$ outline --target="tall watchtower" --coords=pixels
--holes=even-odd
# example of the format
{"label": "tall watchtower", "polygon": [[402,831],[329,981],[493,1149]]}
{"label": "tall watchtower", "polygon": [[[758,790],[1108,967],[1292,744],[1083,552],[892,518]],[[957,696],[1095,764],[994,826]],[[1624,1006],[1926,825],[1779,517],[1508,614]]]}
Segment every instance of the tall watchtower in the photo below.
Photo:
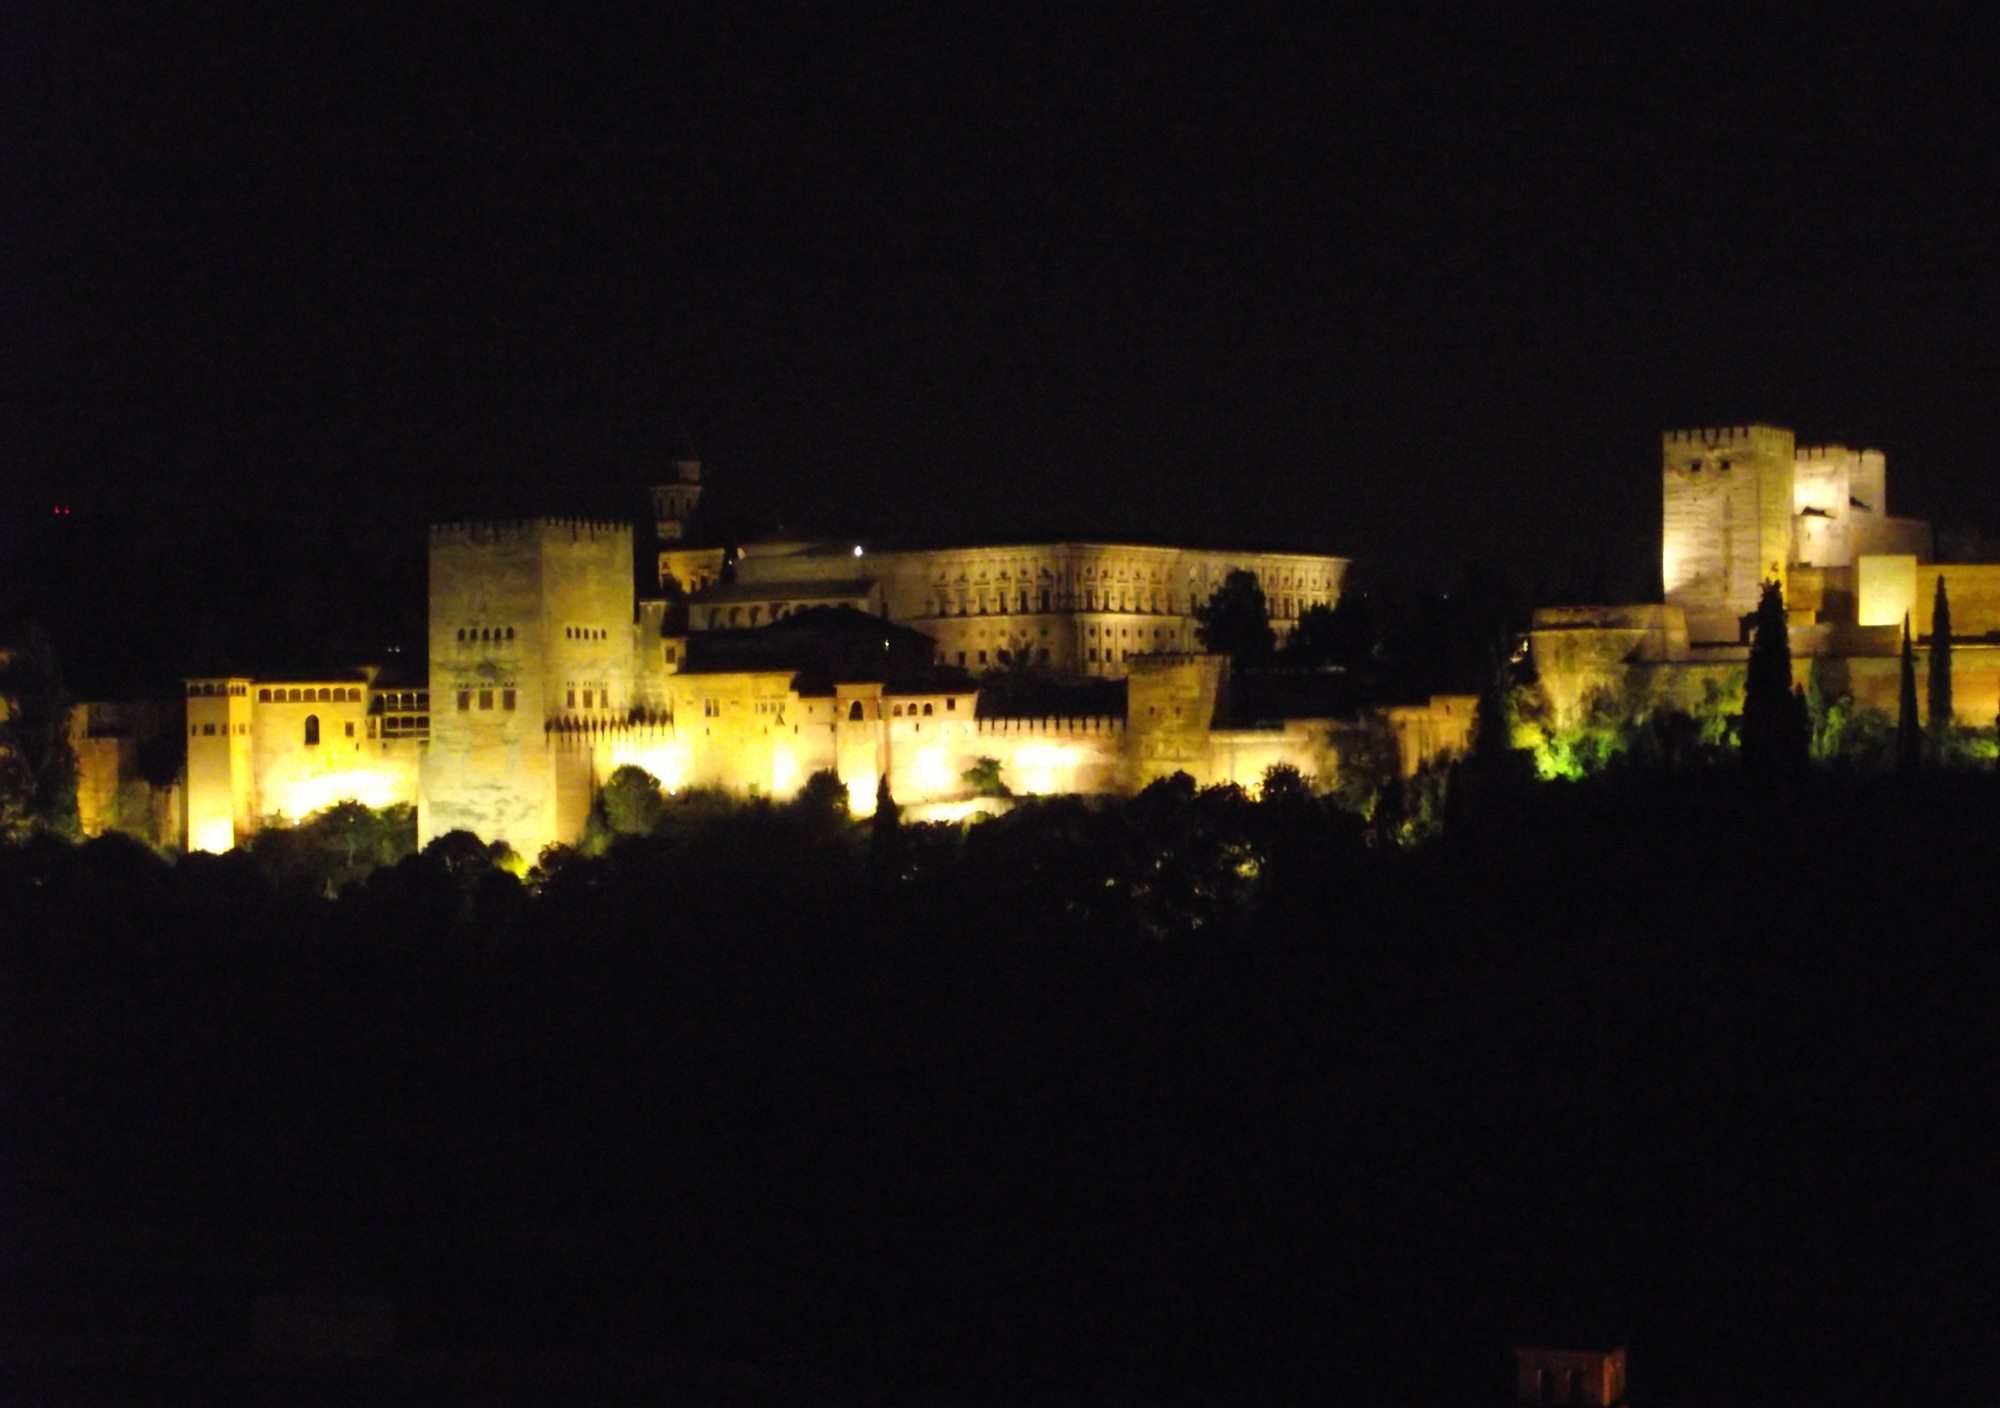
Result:
{"label": "tall watchtower", "polygon": [[551,747],[552,732],[590,730],[623,720],[635,703],[633,672],[633,537],[631,525],[564,519],[434,525],[429,542],[429,644],[431,738],[421,765],[419,823],[422,842],[454,829],[468,829],[487,841],[504,840],[530,860],[550,842],[574,839],[589,804],[589,778],[570,776],[577,757]]}
{"label": "tall watchtower", "polygon": [[246,839],[253,829],[252,794],[250,680],[244,676],[191,678],[185,682],[188,741],[183,827],[188,849],[222,853]]}
{"label": "tall watchtower", "polygon": [[670,479],[665,483],[652,487],[651,494],[654,506],[657,538],[663,544],[683,542],[702,493],[700,460],[688,455],[672,460]]}
{"label": "tall watchtower", "polygon": [[1663,435],[1663,583],[1667,604],[1683,608],[1694,642],[1740,640],[1743,619],[1756,609],[1762,584],[1769,579],[1785,586],[1793,545],[1795,443],[1792,430],[1752,424],[1746,427],[1668,431]]}

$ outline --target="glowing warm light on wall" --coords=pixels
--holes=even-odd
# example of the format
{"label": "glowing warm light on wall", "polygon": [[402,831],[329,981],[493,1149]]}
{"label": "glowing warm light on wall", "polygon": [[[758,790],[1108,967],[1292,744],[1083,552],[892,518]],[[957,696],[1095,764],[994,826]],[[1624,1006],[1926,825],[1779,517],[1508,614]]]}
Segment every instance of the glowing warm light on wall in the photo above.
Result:
{"label": "glowing warm light on wall", "polygon": [[396,774],[370,769],[356,769],[319,775],[301,780],[287,787],[275,812],[289,819],[303,819],[344,801],[355,801],[371,808],[381,808],[409,800],[404,780]]}
{"label": "glowing warm light on wall", "polygon": [[773,795],[780,798],[792,796],[799,787],[799,769],[796,757],[789,746],[781,744],[774,749],[772,762],[771,789]]}
{"label": "glowing warm light on wall", "polygon": [[1020,748],[1015,757],[1013,772],[1019,777],[1018,790],[1037,795],[1073,791],[1077,757],[1076,750],[1068,745],[1046,744],[1029,744]]}
{"label": "glowing warm light on wall", "polygon": [[846,782],[850,815],[857,817],[872,816],[876,803],[877,778],[875,774],[869,773],[851,778]]}
{"label": "glowing warm light on wall", "polygon": [[689,769],[685,744],[677,743],[651,747],[637,747],[627,743],[619,743],[612,749],[611,768],[628,765],[639,767],[654,777],[669,794],[676,794],[685,786]]}
{"label": "glowing warm light on wall", "polygon": [[235,847],[234,827],[229,817],[216,817],[199,821],[192,829],[189,841],[189,850],[221,854]]}
{"label": "glowing warm light on wall", "polygon": [[1662,548],[1662,574],[1664,590],[1668,593],[1673,593],[1682,587],[1684,583],[1683,553],[1671,542]]}
{"label": "glowing warm light on wall", "polygon": [[919,750],[916,768],[916,783],[922,795],[942,794],[954,790],[957,781],[948,764],[944,747],[930,746]]}

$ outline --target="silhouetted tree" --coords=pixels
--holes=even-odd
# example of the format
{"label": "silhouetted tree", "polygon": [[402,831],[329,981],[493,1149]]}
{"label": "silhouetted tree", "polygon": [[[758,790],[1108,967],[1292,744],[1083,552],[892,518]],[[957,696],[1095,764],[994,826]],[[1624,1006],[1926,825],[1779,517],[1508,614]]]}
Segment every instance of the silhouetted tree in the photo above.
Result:
{"label": "silhouetted tree", "polygon": [[71,701],[62,680],[53,644],[39,627],[31,627],[0,669],[0,697],[5,699],[7,718],[0,726],[0,752],[11,753],[19,765],[0,771],[0,787],[8,790],[12,797],[0,809],[22,814],[29,825],[68,837],[79,834],[77,762],[69,737]]}
{"label": "silhouetted tree", "polygon": [[659,782],[653,775],[636,765],[626,764],[615,769],[606,781],[600,800],[606,825],[615,835],[643,835],[651,833],[660,820],[664,802]]}
{"label": "silhouetted tree", "polygon": [[1941,759],[1946,749],[1951,733],[1953,709],[1951,625],[1949,604],[1943,576],[1939,573],[1935,587],[1932,638],[1928,661],[1926,717],[1933,754]]}
{"label": "silhouetted tree", "polygon": [[893,885],[902,874],[902,845],[901,808],[893,797],[886,772],[878,780],[874,813],[870,824],[868,866],[870,882],[878,889]]}
{"label": "silhouetted tree", "polygon": [[795,797],[795,805],[807,813],[846,818],[849,813],[848,790],[835,771],[821,768],[810,774]]}
{"label": "silhouetted tree", "polygon": [[1208,652],[1228,655],[1237,666],[1265,665],[1273,657],[1275,640],[1264,593],[1254,573],[1244,570],[1230,571],[1224,582],[1208,602],[1196,608],[1199,637]]}
{"label": "silhouetted tree", "polygon": [[1296,668],[1317,669],[1333,666],[1348,667],[1367,661],[1372,651],[1374,643],[1366,596],[1356,593],[1343,596],[1333,608],[1317,603],[1302,611],[1278,658],[1282,664]]}
{"label": "silhouetted tree", "polygon": [[1747,669],[1741,731],[1742,756],[1746,767],[1765,772],[1801,770],[1806,763],[1810,744],[1807,706],[1803,693],[1794,688],[1788,628],[1781,587],[1774,580],[1764,583],[1755,617],[1753,642]]}
{"label": "silhouetted tree", "polygon": [[1918,709],[1915,679],[1914,654],[1909,616],[1904,617],[1901,657],[1896,759],[1898,770],[1913,771],[1921,764],[1922,736],[1918,720]]}

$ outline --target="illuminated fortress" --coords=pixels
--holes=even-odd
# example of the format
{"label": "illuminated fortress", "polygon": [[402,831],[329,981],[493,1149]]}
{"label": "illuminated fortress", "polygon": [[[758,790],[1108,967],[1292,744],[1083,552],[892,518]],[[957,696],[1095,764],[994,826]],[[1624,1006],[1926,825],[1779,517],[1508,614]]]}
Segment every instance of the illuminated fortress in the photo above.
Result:
{"label": "illuminated fortress", "polygon": [[[184,835],[192,848],[227,849],[267,822],[291,823],[340,799],[415,803],[423,840],[460,827],[534,855],[545,844],[576,839],[607,776],[625,762],[643,767],[671,790],[716,786],[744,796],[788,797],[815,771],[837,774],[857,815],[872,810],[878,780],[919,814],[950,815],[972,804],[964,774],[987,758],[1016,793],[1126,793],[1177,770],[1207,782],[1255,784],[1274,762],[1329,781],[1337,768],[1333,719],[1297,717],[1232,727],[1227,661],[1199,653],[1196,612],[1235,569],[1257,576],[1281,640],[1307,609],[1337,602],[1347,562],[1335,557],[1076,540],[882,551],[854,541],[775,540],[698,547],[686,535],[701,493],[699,464],[683,460],[654,492],[657,595],[637,593],[631,525],[563,519],[437,525],[429,534],[428,679],[189,680]],[[2000,711],[2000,564],[1936,563],[1929,525],[1888,513],[1886,462],[1880,450],[1798,446],[1789,429],[1757,425],[1665,432],[1661,444],[1663,601],[1539,609],[1529,644],[1555,723],[1567,727],[1594,713],[1732,707],[1749,653],[1748,624],[1765,580],[1784,590],[1797,682],[1894,714],[1903,621],[1927,645],[1938,579],[1952,604],[1954,704],[1959,721],[1986,727]],[[1122,681],[1124,707],[1023,715],[982,705],[981,676],[1025,667],[1058,679]],[[1405,772],[1465,746],[1472,701],[1446,697],[1386,709]]]}
{"label": "illuminated fortress", "polygon": [[[899,802],[946,816],[972,805],[965,772],[988,758],[1015,793],[1123,793],[1173,772],[1254,786],[1274,762],[1332,780],[1331,719],[1293,719],[1227,727],[1227,661],[1198,653],[1196,614],[1234,570],[1257,575],[1281,640],[1307,609],[1336,603],[1347,562],[1336,557],[1078,541],[879,551],[852,541],[766,541],[703,547],[685,541],[701,490],[699,464],[683,459],[654,494],[659,595],[637,594],[632,525],[568,519],[443,524],[430,529],[427,681],[190,679],[185,835],[192,849],[225,850],[267,822],[290,823],[341,799],[417,805],[421,841],[461,828],[526,854],[579,837],[603,781],[621,764],[642,766],[670,790],[716,786],[744,796],[790,797],[813,772],[837,774],[857,815],[870,813],[882,778]],[[1126,707],[1079,714],[996,717],[981,708],[981,674],[1025,667],[1052,678],[1123,680]],[[1446,699],[1391,712],[1409,767],[1462,743],[1470,703]]]}
{"label": "illuminated fortress", "polygon": [[1951,609],[1954,713],[1959,722],[1990,727],[2000,706],[2000,564],[1937,563],[1929,523],[1888,514],[1885,457],[1880,450],[1797,446],[1792,430],[1755,424],[1747,427],[1669,431],[1662,436],[1662,603],[1548,608],[1536,611],[1530,643],[1543,688],[1560,723],[1575,723],[1593,708],[1608,706],[1630,717],[1658,706],[1692,710],[1739,687],[1749,648],[1749,625],[1764,581],[1776,581],[1783,590],[1797,682],[1895,714],[1902,626],[1906,617],[1918,642],[1930,640],[1935,586],[1942,578]]}

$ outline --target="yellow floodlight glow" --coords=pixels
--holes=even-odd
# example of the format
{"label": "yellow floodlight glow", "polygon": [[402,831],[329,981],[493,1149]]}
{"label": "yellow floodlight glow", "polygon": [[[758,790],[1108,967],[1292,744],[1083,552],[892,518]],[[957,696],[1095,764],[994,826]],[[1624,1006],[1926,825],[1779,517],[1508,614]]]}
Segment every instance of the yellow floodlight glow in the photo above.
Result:
{"label": "yellow floodlight glow", "polygon": [[189,845],[191,850],[219,854],[235,848],[234,828],[231,818],[224,816],[203,819],[193,827]]}
{"label": "yellow floodlight glow", "polygon": [[641,748],[626,741],[614,745],[610,761],[613,769],[628,765],[640,768],[655,778],[668,794],[677,794],[686,784],[688,769],[687,749],[683,743],[675,742]]}
{"label": "yellow floodlight glow", "polygon": [[875,774],[869,773],[851,778],[846,784],[850,816],[859,817],[868,817],[874,814],[876,803],[877,778]]}
{"label": "yellow floodlight glow", "polygon": [[798,789],[800,779],[797,758],[789,745],[780,744],[773,749],[771,780],[771,790],[774,797],[783,798],[792,796]]}
{"label": "yellow floodlight glow", "polygon": [[947,761],[945,749],[940,746],[928,746],[919,750],[916,767],[916,781],[920,794],[924,796],[941,795],[952,791],[958,779],[954,777]]}
{"label": "yellow floodlight glow", "polygon": [[306,818],[344,801],[353,801],[377,809],[412,800],[404,776],[393,772],[363,768],[322,774],[299,780],[286,789],[282,803],[274,810],[291,821]]}
{"label": "yellow floodlight glow", "polygon": [[1019,780],[1019,790],[1035,795],[1075,791],[1076,750],[1069,745],[1051,744],[1026,744],[1016,752],[1014,770]]}

